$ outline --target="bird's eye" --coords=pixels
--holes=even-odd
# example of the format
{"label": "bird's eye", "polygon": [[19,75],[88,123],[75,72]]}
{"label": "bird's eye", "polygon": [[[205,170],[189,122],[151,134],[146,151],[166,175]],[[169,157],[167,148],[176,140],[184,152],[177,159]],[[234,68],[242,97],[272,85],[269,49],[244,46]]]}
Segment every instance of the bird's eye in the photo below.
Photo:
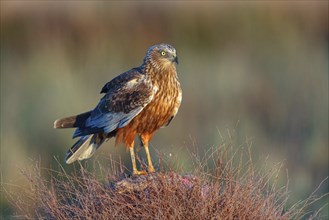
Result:
{"label": "bird's eye", "polygon": [[162,56],[165,56],[166,54],[165,50],[164,52],[163,50],[161,53]]}

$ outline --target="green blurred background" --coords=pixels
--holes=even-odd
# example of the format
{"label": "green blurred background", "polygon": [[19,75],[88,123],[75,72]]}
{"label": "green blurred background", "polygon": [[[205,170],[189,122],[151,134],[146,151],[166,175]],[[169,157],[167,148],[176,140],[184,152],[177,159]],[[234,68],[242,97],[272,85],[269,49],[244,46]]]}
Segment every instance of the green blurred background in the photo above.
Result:
{"label": "green blurred background", "polygon": [[[163,154],[178,155],[185,165],[189,166],[189,156],[181,149],[196,148],[201,156],[210,147],[219,145],[222,141],[221,136],[231,130],[237,143],[243,143],[247,139],[253,142],[252,151],[255,158],[268,156],[273,163],[284,161],[285,165],[281,178],[286,181],[286,169],[288,169],[292,203],[307,197],[328,174],[328,1],[277,1],[261,2],[257,1],[181,2],[154,2],[57,1],[1,1],[1,180],[8,188],[12,184],[23,188],[28,184],[18,169],[30,166],[40,159],[43,167],[52,167],[56,162],[54,156],[58,157],[65,169],[72,169],[62,162],[66,151],[74,142],[71,138],[73,130],[53,130],[53,121],[58,118],[86,111],[94,107],[101,97],[98,93],[104,84],[117,75],[133,67],[140,65],[148,47],[164,41],[176,47],[180,61],[177,68],[183,91],[183,100],[180,111],[169,127],[158,132],[152,142],[151,153],[155,156],[157,151]],[[112,139],[102,147],[96,155],[120,155],[129,168],[129,154],[122,148],[115,148]],[[14,212],[2,193],[1,206],[2,217]],[[328,193],[328,180],[320,189],[318,194]],[[314,204],[312,208],[316,209],[327,203],[327,199]],[[322,214],[328,216],[327,206]]]}

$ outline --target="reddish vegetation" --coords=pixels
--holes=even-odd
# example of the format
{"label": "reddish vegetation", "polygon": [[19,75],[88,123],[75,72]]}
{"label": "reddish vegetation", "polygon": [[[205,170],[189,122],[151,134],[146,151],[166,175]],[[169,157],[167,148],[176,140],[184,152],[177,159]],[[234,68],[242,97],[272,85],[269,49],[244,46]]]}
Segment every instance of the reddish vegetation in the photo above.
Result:
{"label": "reddish vegetation", "polygon": [[[251,160],[243,164],[241,159],[235,167],[232,159],[224,161],[222,156],[212,154],[214,169],[207,169],[205,165],[199,165],[193,174],[187,175],[181,175],[171,171],[155,173],[144,176],[123,177],[115,174],[113,177],[97,178],[95,174],[81,167],[78,171],[72,174],[68,174],[63,171],[58,172],[50,171],[50,181],[40,174],[41,169],[37,166],[35,174],[24,172],[31,184],[31,188],[29,192],[22,196],[9,195],[14,204],[23,216],[18,216],[30,219],[129,219],[300,219],[305,213],[307,207],[313,200],[307,200],[290,207],[286,207],[286,202],[288,197],[285,186],[279,190],[274,186],[273,181],[278,174],[278,168],[266,174],[253,168]],[[199,170],[208,170],[203,173]]]}

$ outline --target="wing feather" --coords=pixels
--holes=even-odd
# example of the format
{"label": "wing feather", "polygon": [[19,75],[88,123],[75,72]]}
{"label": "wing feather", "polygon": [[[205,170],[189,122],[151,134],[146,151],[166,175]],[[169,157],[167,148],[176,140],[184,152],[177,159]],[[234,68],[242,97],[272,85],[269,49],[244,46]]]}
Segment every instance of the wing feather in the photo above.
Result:
{"label": "wing feather", "polygon": [[112,85],[112,87],[106,87],[107,92],[85,122],[84,126],[77,128],[73,136],[74,137],[100,132],[110,133],[112,131],[118,128],[123,127],[129,123],[134,117],[140,113],[147,104],[151,102],[156,91],[153,87],[151,81],[147,80],[144,74],[143,74],[133,69],[130,71],[125,73],[114,79],[105,85]]}

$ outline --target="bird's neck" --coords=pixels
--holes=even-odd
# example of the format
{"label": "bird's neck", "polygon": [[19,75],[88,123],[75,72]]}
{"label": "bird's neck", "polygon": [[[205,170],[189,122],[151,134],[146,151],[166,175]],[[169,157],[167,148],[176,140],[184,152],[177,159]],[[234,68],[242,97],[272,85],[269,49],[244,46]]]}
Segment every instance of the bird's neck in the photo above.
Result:
{"label": "bird's neck", "polygon": [[166,65],[153,65],[155,64],[149,62],[145,62],[141,67],[142,68],[144,73],[146,74],[148,78],[150,78],[152,82],[157,84],[161,84],[164,82],[172,81],[174,80],[178,80],[176,69],[175,65],[173,63],[169,63]]}

